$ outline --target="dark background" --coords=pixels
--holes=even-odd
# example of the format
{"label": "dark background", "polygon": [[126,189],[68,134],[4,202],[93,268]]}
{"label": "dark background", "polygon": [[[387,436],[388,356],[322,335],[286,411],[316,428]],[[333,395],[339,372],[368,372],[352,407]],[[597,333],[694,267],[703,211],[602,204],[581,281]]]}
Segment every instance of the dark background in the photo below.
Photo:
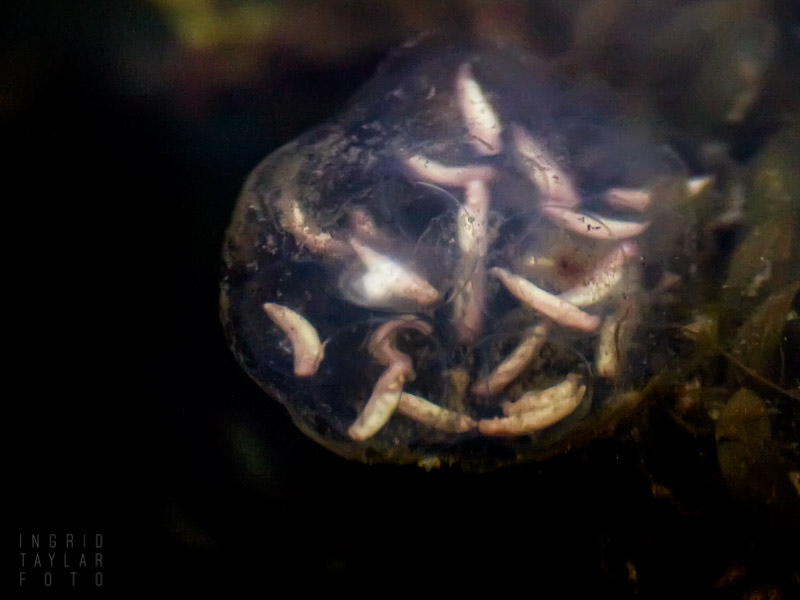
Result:
{"label": "dark background", "polygon": [[[2,123],[9,276],[6,280],[11,362],[6,397],[12,454],[12,522],[19,533],[103,533],[106,542],[105,595],[118,598],[121,590],[142,589],[177,597],[212,588],[261,596],[312,595],[522,594],[665,597],[739,597],[747,590],[797,583],[791,535],[766,516],[731,501],[714,481],[715,449],[655,415],[645,416],[651,428],[643,439],[635,422],[617,437],[548,461],[485,474],[362,465],[344,461],[313,444],[295,429],[282,406],[266,397],[234,362],[217,317],[219,252],[225,227],[244,178],[262,157],[335,111],[370,75],[387,50],[418,30],[446,22],[456,30],[476,28],[480,14],[446,3],[415,3],[404,17],[359,3],[337,3],[303,36],[302,18],[259,43],[186,44],[167,2],[48,2],[4,7]],[[536,25],[558,39],[560,14],[548,12]],[[733,586],[720,582],[738,564],[747,576]],[[521,4],[497,2],[500,23]]]}

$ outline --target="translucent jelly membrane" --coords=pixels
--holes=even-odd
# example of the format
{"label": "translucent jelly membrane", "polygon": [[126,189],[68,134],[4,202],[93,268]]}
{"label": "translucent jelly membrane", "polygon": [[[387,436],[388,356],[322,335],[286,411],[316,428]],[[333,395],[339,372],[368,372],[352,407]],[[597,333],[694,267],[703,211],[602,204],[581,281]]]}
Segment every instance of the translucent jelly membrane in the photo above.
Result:
{"label": "translucent jelly membrane", "polygon": [[[613,95],[595,86],[584,88],[550,75],[545,65],[523,52],[437,43],[410,46],[393,57],[339,117],[314,129],[266,159],[249,178],[226,243],[226,270],[223,285],[223,318],[236,355],[255,380],[285,404],[300,427],[313,438],[347,457],[403,462],[437,459],[481,466],[539,457],[593,436],[593,424],[608,418],[619,395],[634,393],[650,374],[644,356],[658,363],[658,324],[678,318],[662,306],[657,289],[666,273],[688,278],[692,266],[691,220],[684,207],[686,173],[680,161],[648,132],[642,122],[620,118]],[[492,438],[475,429],[460,433],[445,431],[396,413],[373,435],[357,442],[347,434],[388,367],[370,351],[369,342],[382,325],[411,314],[430,326],[431,334],[399,328],[390,343],[414,367],[402,383],[402,391],[476,420],[503,417],[503,404],[575,377],[587,389],[578,408],[558,423],[527,435]],[[594,269],[625,242],[631,250],[616,284],[581,309],[605,323],[630,305],[636,329],[614,350],[622,364],[613,376],[597,375],[600,332],[564,325],[525,305],[496,274],[499,268],[554,295],[566,294],[597,277]],[[589,237],[568,227],[544,207],[554,202],[530,165],[553,164],[574,189],[578,204],[566,208],[600,222],[644,223],[643,232],[629,240]],[[469,199],[465,184],[437,182],[431,171],[409,169],[412,157],[422,157],[444,168],[475,167],[491,174],[484,183],[488,199],[484,223],[474,230],[484,237],[469,256],[462,231]],[[293,350],[281,329],[263,312],[265,301],[286,306],[307,320],[325,343],[323,359],[314,375],[299,377],[293,372]],[[499,148],[492,155],[481,151],[467,127],[456,81],[466,66],[500,122]],[[539,324],[549,324],[546,339],[513,378],[494,393],[476,393],[472,386],[489,376]],[[419,277],[436,294],[385,293],[373,287],[394,268],[400,277]],[[477,284],[480,322],[471,340],[458,335],[456,310]],[[512,131],[524,131],[547,155],[540,160],[521,160]],[[609,201],[609,189],[648,196],[644,207]]]}

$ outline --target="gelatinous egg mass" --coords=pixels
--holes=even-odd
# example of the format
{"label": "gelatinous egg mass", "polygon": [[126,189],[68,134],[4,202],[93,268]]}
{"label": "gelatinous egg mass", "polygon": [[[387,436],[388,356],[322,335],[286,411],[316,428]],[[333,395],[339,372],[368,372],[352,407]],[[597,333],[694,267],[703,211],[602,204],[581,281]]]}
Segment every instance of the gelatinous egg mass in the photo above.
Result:
{"label": "gelatinous egg mass", "polygon": [[681,274],[681,242],[689,223],[680,208],[688,189],[682,164],[643,122],[622,114],[614,97],[601,86],[577,83],[549,71],[537,58],[519,50],[427,40],[397,50],[341,113],[268,156],[247,179],[224,243],[222,317],[234,354],[254,380],[287,408],[297,425],[309,436],[343,456],[362,460],[433,465],[452,462],[476,469],[540,458],[590,439],[636,402],[662,349],[653,325],[668,318],[658,300],[666,278]]}

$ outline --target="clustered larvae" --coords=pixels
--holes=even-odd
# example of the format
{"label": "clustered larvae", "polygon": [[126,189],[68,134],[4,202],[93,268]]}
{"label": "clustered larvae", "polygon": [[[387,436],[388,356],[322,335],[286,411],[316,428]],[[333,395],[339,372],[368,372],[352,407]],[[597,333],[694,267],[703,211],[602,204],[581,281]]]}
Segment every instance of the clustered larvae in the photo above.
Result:
{"label": "clustered larvae", "polygon": [[[447,289],[437,289],[415,265],[387,254],[384,235],[367,208],[350,209],[346,237],[330,235],[305,214],[289,186],[282,188],[277,207],[282,227],[303,247],[342,266],[341,291],[346,300],[365,307],[391,311],[401,305],[409,314],[393,315],[366,339],[370,359],[383,367],[368,397],[352,399],[359,412],[345,433],[354,441],[363,441],[379,433],[397,412],[425,426],[449,433],[507,437],[527,435],[552,426],[573,413],[587,395],[586,377],[570,371],[561,381],[543,389],[523,389],[522,375],[532,366],[555,327],[596,336],[594,374],[611,380],[618,376],[626,348],[639,321],[635,295],[628,295],[612,310],[595,311],[593,307],[604,304],[626,282],[636,286],[639,248],[634,239],[649,229],[649,221],[608,218],[581,212],[582,198],[568,173],[540,141],[519,123],[503,123],[473,74],[472,64],[465,62],[457,68],[452,86],[464,128],[464,142],[475,154],[474,164],[448,165],[419,153],[394,157],[410,182],[435,186],[460,199],[455,228],[457,255]],[[471,380],[468,367],[458,367],[463,394],[496,404],[495,416],[480,419],[468,413],[469,400],[448,408],[406,390],[416,378],[414,359],[396,347],[398,333],[411,330],[426,338],[435,334],[423,315],[449,304],[453,338],[463,347],[470,347],[485,334],[486,306],[491,295],[503,288],[529,313],[537,315],[522,330],[517,346],[489,372]],[[563,289],[550,291],[533,282],[529,272],[516,272],[513,265],[490,264],[492,188],[498,177],[497,159],[508,153],[508,162],[537,191],[534,209],[547,226],[594,247],[579,277]],[[289,307],[267,302],[263,309],[288,338],[292,347],[295,377],[313,377],[324,358],[324,348],[312,323]],[[645,214],[653,200],[648,189],[612,187],[599,198],[615,214]],[[555,256],[530,256],[527,265],[543,272],[555,272],[558,263]],[[515,389],[515,399],[503,396]]]}

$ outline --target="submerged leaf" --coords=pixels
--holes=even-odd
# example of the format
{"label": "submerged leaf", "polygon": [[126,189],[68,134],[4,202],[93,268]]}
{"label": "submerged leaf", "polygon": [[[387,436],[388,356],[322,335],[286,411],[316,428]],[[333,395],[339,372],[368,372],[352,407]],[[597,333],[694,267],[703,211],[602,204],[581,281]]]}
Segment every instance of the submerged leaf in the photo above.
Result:
{"label": "submerged leaf", "polygon": [[794,299],[800,289],[800,282],[796,281],[768,297],[739,329],[730,354],[738,363],[749,371],[767,380],[780,386],[786,385],[783,360],[781,353],[785,323],[792,310]]}
{"label": "submerged leaf", "polygon": [[733,333],[763,298],[800,279],[800,175],[800,129],[790,128],[775,135],[751,165],[751,179],[745,207],[745,216],[748,232],[731,257],[730,267],[723,287],[721,324],[723,335]]}
{"label": "submerged leaf", "polygon": [[762,399],[754,392],[742,387],[721,410],[717,421],[715,435],[718,442],[722,440],[737,441],[742,443],[751,448],[754,453],[758,452],[758,446],[770,439],[770,424],[766,406]]}
{"label": "submerged leaf", "polygon": [[741,388],[730,400],[720,413],[716,426],[717,455],[720,469],[732,493],[741,500],[776,509],[796,519],[798,504],[791,482],[791,475],[777,443],[773,439],[767,404],[752,390]]}

